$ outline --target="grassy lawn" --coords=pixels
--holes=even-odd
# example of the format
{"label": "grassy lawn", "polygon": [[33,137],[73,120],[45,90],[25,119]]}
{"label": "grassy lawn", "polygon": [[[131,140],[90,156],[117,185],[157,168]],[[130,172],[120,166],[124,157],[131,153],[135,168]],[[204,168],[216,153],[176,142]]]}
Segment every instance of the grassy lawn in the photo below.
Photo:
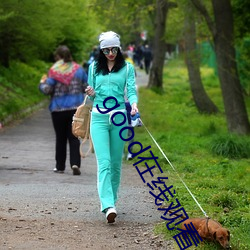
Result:
{"label": "grassy lawn", "polygon": [[9,69],[3,68],[5,67],[0,67],[0,122],[2,122],[11,115],[16,118],[22,117],[21,112],[26,109],[31,108],[35,105],[46,99],[43,94],[42,95],[38,89],[38,85],[41,78],[42,74],[46,73],[48,69],[48,65],[40,61],[35,61],[29,65],[19,62],[12,61]]}
{"label": "grassy lawn", "polygon": [[[203,115],[198,113],[193,101],[189,86],[186,68],[182,60],[173,60],[168,63],[164,70],[164,93],[160,94],[151,90],[143,88],[139,89],[139,107],[142,120],[160,146],[175,170],[170,165],[153,142],[144,127],[136,128],[135,140],[141,142],[144,148],[151,145],[153,154],[159,158],[158,162],[164,173],[160,175],[168,177],[167,186],[173,185],[176,194],[164,204],[169,204],[177,198],[182,206],[190,217],[204,217],[203,213],[187,191],[180,179],[184,181],[209,217],[218,221],[231,232],[231,243],[232,249],[250,249],[250,231],[249,194],[250,180],[249,176],[250,166],[250,137],[242,137],[228,134],[221,93],[218,80],[211,68],[202,67],[201,72],[204,86],[212,101],[218,106],[220,113],[216,115]],[[163,233],[167,240],[180,232],[176,230],[169,231],[166,226],[166,220],[155,227],[156,233]],[[199,244],[197,249],[220,249],[213,243],[208,244]],[[145,183],[156,179],[145,173],[147,179]],[[250,112],[250,101],[248,97],[247,104],[249,114]]]}

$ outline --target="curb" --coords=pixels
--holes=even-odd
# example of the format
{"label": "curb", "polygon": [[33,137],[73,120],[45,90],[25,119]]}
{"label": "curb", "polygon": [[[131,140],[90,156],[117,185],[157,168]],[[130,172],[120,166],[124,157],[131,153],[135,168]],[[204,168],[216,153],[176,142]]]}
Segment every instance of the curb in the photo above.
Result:
{"label": "curb", "polygon": [[48,106],[48,100],[45,100],[37,104],[20,111],[16,113],[12,114],[11,114],[1,121],[0,122],[0,130],[5,126],[10,124],[15,121],[21,119],[19,118],[24,118],[28,116],[34,112],[42,108],[46,107],[47,104]]}

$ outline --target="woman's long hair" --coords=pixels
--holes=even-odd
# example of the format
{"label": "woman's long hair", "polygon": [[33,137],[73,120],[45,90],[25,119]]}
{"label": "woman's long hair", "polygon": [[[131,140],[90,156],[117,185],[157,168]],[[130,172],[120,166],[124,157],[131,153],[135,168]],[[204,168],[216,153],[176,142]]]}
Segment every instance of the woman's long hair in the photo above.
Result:
{"label": "woman's long hair", "polygon": [[[107,59],[105,55],[103,53],[101,49],[98,57],[96,65],[96,73],[98,74],[100,73],[104,75],[109,74],[109,71],[107,63]],[[120,50],[121,49],[118,49],[116,58],[115,59],[115,64],[112,70],[112,72],[117,72],[126,65],[125,60]]]}

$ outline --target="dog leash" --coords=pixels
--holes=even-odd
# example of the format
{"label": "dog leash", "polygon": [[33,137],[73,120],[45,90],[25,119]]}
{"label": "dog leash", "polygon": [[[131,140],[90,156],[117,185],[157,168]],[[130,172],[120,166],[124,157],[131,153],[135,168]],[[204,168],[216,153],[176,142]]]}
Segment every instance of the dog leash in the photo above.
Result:
{"label": "dog leash", "polygon": [[210,218],[209,217],[203,209],[199,203],[196,199],[194,195],[193,195],[191,191],[180,176],[175,168],[163,151],[150,132],[142,121],[140,117],[139,119],[152,139],[153,140],[155,144],[158,148],[169,164],[175,172],[187,190],[198,206],[205,216],[206,218]]}

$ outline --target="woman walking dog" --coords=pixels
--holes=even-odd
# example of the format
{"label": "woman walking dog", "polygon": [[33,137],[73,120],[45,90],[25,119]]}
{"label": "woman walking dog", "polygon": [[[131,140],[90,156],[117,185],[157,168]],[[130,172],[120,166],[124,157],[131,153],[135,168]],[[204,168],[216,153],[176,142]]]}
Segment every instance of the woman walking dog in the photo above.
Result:
{"label": "woman walking dog", "polygon": [[[120,36],[111,30],[100,34],[99,38],[100,46],[100,52],[97,60],[92,63],[89,68],[88,81],[89,86],[86,88],[86,92],[93,101],[93,107],[91,117],[90,131],[93,142],[97,163],[98,170],[97,177],[97,185],[101,206],[101,210],[106,216],[108,223],[113,223],[117,215],[115,204],[118,198],[118,191],[120,184],[123,150],[125,142],[119,137],[119,132],[123,127],[127,126],[127,121],[121,126],[114,125],[111,118],[115,112],[123,112],[126,116],[126,111],[124,95],[126,88],[127,97],[131,105],[131,115],[138,113],[137,102],[137,97],[135,81],[135,71],[132,64],[126,63],[121,52],[120,41]],[[114,119],[117,124],[121,123],[124,119],[124,115],[116,114]],[[105,111],[106,109],[114,107],[117,103],[121,106],[112,111],[107,113],[101,113],[97,110]]]}

